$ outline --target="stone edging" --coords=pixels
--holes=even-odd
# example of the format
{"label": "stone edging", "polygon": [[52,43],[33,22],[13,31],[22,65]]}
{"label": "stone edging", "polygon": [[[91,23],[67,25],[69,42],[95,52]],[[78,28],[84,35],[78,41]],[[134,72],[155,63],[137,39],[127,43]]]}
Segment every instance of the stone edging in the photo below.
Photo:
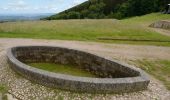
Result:
{"label": "stone edging", "polygon": [[149,27],[156,28],[169,29],[170,29],[170,21],[166,20],[160,20],[162,21],[158,21],[154,23],[153,22],[150,26],[149,24]]}
{"label": "stone edging", "polygon": [[[150,81],[149,80],[146,73],[140,69],[132,66],[115,61],[104,58],[88,53],[76,50],[66,48],[47,46],[23,46],[21,47],[15,47],[8,49],[7,54],[8,59],[10,64],[11,64],[11,68],[28,79],[49,87],[56,88],[73,91],[79,92],[98,93],[118,93],[131,92],[138,91],[146,89]],[[81,61],[81,56],[86,58],[82,58],[87,60],[90,59],[94,62],[91,62],[87,61],[86,63],[92,63],[91,66],[94,66],[94,68],[98,67],[102,69],[97,69],[97,73],[98,71],[99,70],[103,70],[108,71],[112,69],[116,71],[117,70],[118,70],[125,73],[126,74],[132,75],[131,77],[113,78],[96,78],[80,77],[74,76],[55,73],[50,72],[32,67],[25,64],[18,60],[16,57],[19,57],[21,53],[21,55],[28,55],[26,58],[30,55],[36,56],[37,55],[37,51],[42,51],[40,50],[44,50],[43,52],[51,50],[51,52],[53,51],[63,53],[61,54],[65,55],[60,57],[75,57],[77,61]],[[102,67],[98,66],[95,66],[95,63],[101,63]],[[22,52],[27,52],[25,51],[30,52],[27,54]],[[101,74],[104,75],[104,73]],[[28,51],[30,50],[31,52]]]}

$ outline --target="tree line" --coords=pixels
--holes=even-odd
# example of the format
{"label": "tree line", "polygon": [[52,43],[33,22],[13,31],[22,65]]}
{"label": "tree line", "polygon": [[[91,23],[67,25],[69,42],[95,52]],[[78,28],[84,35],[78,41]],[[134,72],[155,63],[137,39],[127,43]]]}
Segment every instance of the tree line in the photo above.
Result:
{"label": "tree line", "polygon": [[119,2],[116,0],[90,0],[77,6],[60,13],[43,19],[49,20],[64,19],[99,19],[110,18],[114,18],[121,19],[134,16],[139,16],[154,12],[156,12],[164,10],[165,6],[169,3],[170,3],[170,0],[120,0]]}

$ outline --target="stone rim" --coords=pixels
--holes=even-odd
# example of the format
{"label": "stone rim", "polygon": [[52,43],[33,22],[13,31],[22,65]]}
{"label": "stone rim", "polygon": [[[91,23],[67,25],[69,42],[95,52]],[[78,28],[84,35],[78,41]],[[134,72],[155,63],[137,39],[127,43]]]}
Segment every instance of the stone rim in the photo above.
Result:
{"label": "stone rim", "polygon": [[[7,51],[7,55],[9,63],[12,64],[11,68],[22,75],[30,80],[35,81],[40,84],[51,87],[55,87],[60,88],[66,90],[74,91],[79,92],[97,93],[118,93],[131,92],[138,91],[146,89],[150,81],[148,77],[147,73],[146,73],[140,69],[130,65],[123,63],[114,60],[114,61],[107,58],[102,57],[100,57],[105,59],[111,61],[112,61],[121,65],[126,66],[126,67],[136,71],[137,72],[139,72],[139,76],[122,78],[96,78],[84,77],[68,75],[57,73],[55,73],[43,70],[36,68],[33,67],[25,64],[20,61],[15,57],[14,56],[12,52],[12,49],[18,48],[33,47],[44,47],[59,48],[71,50],[76,50],[74,49],[60,47],[50,46],[16,46],[18,47],[13,47],[8,49]],[[68,81],[81,83],[85,84],[98,85],[105,86],[105,85],[109,86],[114,87],[113,85],[119,85],[119,87],[123,86],[123,85],[127,84],[131,86],[131,85],[135,85],[135,86],[130,87],[128,88],[132,91],[128,91],[121,89],[117,91],[113,88],[110,90],[104,89],[99,89],[92,91],[87,90],[71,89],[73,88],[66,89],[61,87],[55,86],[51,86],[45,83],[40,82],[31,78],[32,77],[27,77],[27,74],[17,69],[21,69],[26,71],[27,72],[31,72],[35,74],[54,79],[59,79],[64,81]],[[138,85],[142,85],[144,87],[136,90],[135,87],[136,86]],[[93,54],[86,52],[77,50],[75,51],[91,54],[89,55],[93,55],[95,54]],[[96,56],[99,57],[101,56],[94,55]]]}

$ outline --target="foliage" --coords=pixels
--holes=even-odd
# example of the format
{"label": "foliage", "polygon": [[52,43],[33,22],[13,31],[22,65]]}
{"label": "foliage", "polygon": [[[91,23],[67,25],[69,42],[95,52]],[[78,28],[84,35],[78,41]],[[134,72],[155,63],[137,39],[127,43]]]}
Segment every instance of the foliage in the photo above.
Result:
{"label": "foliage", "polygon": [[[8,92],[7,87],[8,86],[4,85],[0,84],[0,95],[2,96],[2,100],[8,100],[7,97],[6,93]],[[0,98],[1,100],[1,96]]]}
{"label": "foliage", "polygon": [[[65,11],[47,18],[44,18],[48,20],[61,19],[82,19],[86,18],[93,19],[110,18],[115,18],[120,19],[135,16],[139,16],[147,14],[154,12],[156,12],[164,10],[165,5],[169,3],[170,3],[170,1],[168,0],[89,0],[79,5]],[[69,15],[72,14],[71,16]]]}
{"label": "foliage", "polygon": [[67,18],[70,19],[80,19],[80,13],[78,12],[72,11],[68,13]]}
{"label": "foliage", "polygon": [[160,6],[158,2],[160,1],[158,0],[128,0],[128,1],[119,6],[115,13],[115,17],[119,19],[127,17],[135,16],[139,16],[153,12],[161,11],[160,10]]}
{"label": "foliage", "polygon": [[7,93],[7,87],[4,85],[0,84],[0,93],[4,94]]}
{"label": "foliage", "polygon": [[[97,19],[105,17],[104,12],[105,3],[101,0],[89,0],[89,2],[86,2],[82,4],[83,6],[79,6],[77,7],[76,5],[76,7],[69,10],[67,10],[56,15],[50,16],[52,17],[44,18],[48,20],[59,19],[81,19],[79,18],[83,19],[86,18]],[[84,6],[85,4],[85,7],[82,7]]]}
{"label": "foliage", "polygon": [[5,87],[0,85],[0,93],[5,91]]}

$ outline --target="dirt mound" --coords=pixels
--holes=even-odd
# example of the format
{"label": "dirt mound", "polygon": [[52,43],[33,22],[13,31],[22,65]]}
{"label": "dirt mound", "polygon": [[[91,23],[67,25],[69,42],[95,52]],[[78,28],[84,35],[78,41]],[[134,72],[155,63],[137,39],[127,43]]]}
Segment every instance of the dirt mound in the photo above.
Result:
{"label": "dirt mound", "polygon": [[149,27],[158,28],[166,29],[170,29],[170,20],[161,20],[163,21],[159,21],[151,24]]}

